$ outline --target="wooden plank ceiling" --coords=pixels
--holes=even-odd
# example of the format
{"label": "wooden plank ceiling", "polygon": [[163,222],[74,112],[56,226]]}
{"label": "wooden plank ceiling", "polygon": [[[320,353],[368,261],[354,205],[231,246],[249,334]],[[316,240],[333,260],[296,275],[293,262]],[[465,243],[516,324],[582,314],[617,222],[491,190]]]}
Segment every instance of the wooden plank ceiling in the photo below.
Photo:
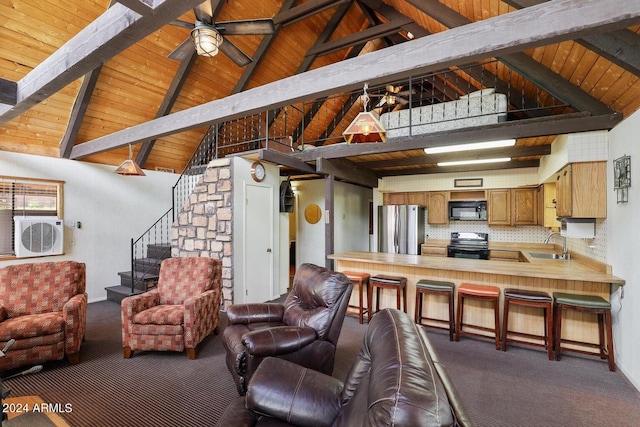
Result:
{"label": "wooden plank ceiling", "polygon": [[[198,7],[197,2],[134,0],[111,2],[107,0],[4,0],[0,1],[0,135],[0,150],[55,157],[70,157],[73,147],[175,112],[181,111],[311,70],[431,34],[505,14],[541,3],[545,0],[260,0],[212,0]],[[538,47],[500,57],[490,68],[499,78],[510,81],[522,93],[536,93],[536,85],[556,97],[565,98],[592,114],[618,113],[621,119],[640,109],[640,26],[635,26]],[[272,18],[276,29],[272,35],[226,35],[223,43],[233,44],[252,59],[248,65],[239,66],[223,52],[212,58],[195,55],[188,26],[172,25],[174,19],[193,24],[202,10],[207,10],[216,22]],[[148,169],[165,168],[181,172],[199,144],[208,125],[133,144],[134,157]],[[378,174],[424,173],[433,169],[416,143],[400,151],[354,152],[345,157]],[[51,93],[35,93],[21,104],[21,85],[38,71],[46,79],[48,70],[40,71],[57,55],[69,62],[70,81],[52,75]],[[534,164],[545,151],[530,147],[549,146],[554,135],[529,129],[518,140],[514,161],[521,161],[521,166]],[[314,125],[338,137],[360,107],[345,95],[326,121],[316,115]],[[82,157],[87,161],[118,166],[129,154],[127,146]],[[113,25],[91,27],[109,8],[113,16],[131,17],[121,36]],[[76,53],[86,48],[83,39],[97,44],[86,57]],[[335,124],[339,110],[352,112]],[[86,34],[87,29],[98,28],[100,32]],[[185,42],[179,57],[174,51]],[[517,80],[505,77],[517,72]],[[274,155],[272,161],[282,160],[282,156]],[[303,162],[315,160],[301,156]],[[69,46],[76,49],[65,53]]]}

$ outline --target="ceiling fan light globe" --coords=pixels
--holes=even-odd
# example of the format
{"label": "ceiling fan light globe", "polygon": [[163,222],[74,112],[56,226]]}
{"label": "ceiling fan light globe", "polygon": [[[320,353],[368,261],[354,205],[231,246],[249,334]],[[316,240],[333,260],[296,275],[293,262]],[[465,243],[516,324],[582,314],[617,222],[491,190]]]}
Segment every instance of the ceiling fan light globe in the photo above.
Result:
{"label": "ceiling fan light globe", "polygon": [[223,40],[222,36],[212,27],[197,21],[194,28],[191,32],[191,36],[194,42],[196,49],[198,55],[212,57],[216,56],[218,52],[218,47],[222,44]]}

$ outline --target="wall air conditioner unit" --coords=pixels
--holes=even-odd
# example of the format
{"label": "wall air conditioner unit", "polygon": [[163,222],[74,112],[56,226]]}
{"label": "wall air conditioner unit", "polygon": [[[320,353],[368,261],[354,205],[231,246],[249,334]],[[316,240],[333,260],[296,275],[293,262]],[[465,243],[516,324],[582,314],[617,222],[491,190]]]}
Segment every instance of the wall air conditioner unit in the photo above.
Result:
{"label": "wall air conditioner unit", "polygon": [[63,237],[64,231],[63,221],[55,217],[22,216],[24,217],[14,217],[15,223],[15,253],[18,258],[43,256],[63,254],[64,241]]}

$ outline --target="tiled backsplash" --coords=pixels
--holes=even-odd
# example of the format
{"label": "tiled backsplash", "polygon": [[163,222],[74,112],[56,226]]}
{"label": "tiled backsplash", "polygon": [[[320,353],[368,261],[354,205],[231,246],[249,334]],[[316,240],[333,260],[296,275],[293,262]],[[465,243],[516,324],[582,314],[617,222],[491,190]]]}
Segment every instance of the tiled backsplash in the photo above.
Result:
{"label": "tiled backsplash", "polygon": [[[489,233],[489,241],[533,243],[543,243],[550,233],[549,229],[539,226],[520,226],[516,227],[494,226],[489,227],[486,221],[452,221],[447,225],[432,225],[426,224],[425,231],[425,239],[450,239],[451,232],[458,231],[469,232],[471,231]],[[594,239],[583,239],[567,238],[567,244],[570,252],[579,254],[606,263],[606,220],[596,220],[596,234]],[[562,246],[562,238],[556,235],[551,238],[550,243]]]}

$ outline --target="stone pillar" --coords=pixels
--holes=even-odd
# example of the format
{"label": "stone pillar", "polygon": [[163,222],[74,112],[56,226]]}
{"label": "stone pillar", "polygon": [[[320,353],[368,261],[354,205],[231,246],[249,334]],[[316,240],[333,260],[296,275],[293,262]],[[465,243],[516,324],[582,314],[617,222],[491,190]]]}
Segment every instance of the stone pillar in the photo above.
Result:
{"label": "stone pillar", "polygon": [[232,186],[232,165],[230,159],[217,159],[209,163],[205,172],[178,214],[177,219],[172,226],[171,239],[172,257],[212,257],[222,261],[222,281],[223,307],[230,305],[233,300],[233,266],[232,261],[233,249],[232,245],[233,229],[232,225],[233,211]]}

